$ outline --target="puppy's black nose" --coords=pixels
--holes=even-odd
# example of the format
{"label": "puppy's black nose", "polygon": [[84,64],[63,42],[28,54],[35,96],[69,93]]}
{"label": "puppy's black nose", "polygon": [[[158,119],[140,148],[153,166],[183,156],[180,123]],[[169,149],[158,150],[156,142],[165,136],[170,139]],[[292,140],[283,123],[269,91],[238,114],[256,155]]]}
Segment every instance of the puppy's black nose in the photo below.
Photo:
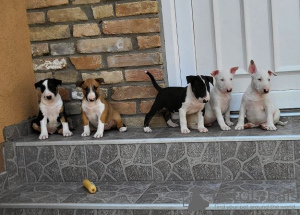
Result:
{"label": "puppy's black nose", "polygon": [[52,99],[52,96],[46,96],[47,99],[50,100]]}
{"label": "puppy's black nose", "polygon": [[227,89],[227,92],[231,92],[233,90],[231,89]]}
{"label": "puppy's black nose", "polygon": [[268,93],[270,91],[265,89],[264,88],[264,93]]}
{"label": "puppy's black nose", "polygon": [[94,99],[89,99],[90,102],[94,102],[96,100]]}
{"label": "puppy's black nose", "polygon": [[205,99],[204,98],[203,103],[207,103],[209,101]]}

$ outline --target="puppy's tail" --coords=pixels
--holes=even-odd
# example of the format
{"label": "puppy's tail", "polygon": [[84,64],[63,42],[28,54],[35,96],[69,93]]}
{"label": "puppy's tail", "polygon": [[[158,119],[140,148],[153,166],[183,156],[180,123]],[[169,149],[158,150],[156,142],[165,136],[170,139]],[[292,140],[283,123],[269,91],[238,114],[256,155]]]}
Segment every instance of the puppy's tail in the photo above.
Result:
{"label": "puppy's tail", "polygon": [[279,125],[283,126],[287,124],[289,122],[287,121],[285,122],[279,121],[275,124],[278,125]]}
{"label": "puppy's tail", "polygon": [[150,78],[154,87],[158,90],[156,91],[161,91],[162,89],[157,83],[154,78],[152,74],[150,72],[146,71],[145,72]]}

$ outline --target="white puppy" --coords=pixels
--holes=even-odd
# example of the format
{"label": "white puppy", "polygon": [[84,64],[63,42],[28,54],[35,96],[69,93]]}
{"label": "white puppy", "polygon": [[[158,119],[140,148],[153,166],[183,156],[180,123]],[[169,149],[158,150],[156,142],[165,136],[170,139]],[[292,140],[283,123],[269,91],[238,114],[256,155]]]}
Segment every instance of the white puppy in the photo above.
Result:
{"label": "white puppy", "polygon": [[[205,105],[205,109],[204,120],[205,125],[209,125],[217,120],[219,125],[222,130],[228,130],[232,129],[228,126],[232,126],[233,124],[230,120],[230,107],[232,87],[232,83],[233,77],[237,71],[238,67],[232,67],[234,68],[223,70],[214,70],[211,74],[215,79],[215,83],[214,87],[211,92],[209,102]],[[188,125],[192,128],[196,128],[195,124],[197,123],[197,116],[194,114],[188,116]],[[225,113],[225,122],[223,117]]]}
{"label": "white puppy", "polygon": [[[239,130],[261,126],[265,130],[277,130],[275,124],[284,125],[288,122],[283,122],[279,121],[280,115],[280,110],[274,106],[274,105],[271,101],[269,94],[270,90],[270,79],[272,75],[276,75],[275,73],[269,70],[257,70],[256,66],[253,60],[251,60],[248,71],[252,78],[251,83],[243,95],[239,115],[238,122],[234,130]],[[246,116],[248,123],[244,125],[244,117]]]}

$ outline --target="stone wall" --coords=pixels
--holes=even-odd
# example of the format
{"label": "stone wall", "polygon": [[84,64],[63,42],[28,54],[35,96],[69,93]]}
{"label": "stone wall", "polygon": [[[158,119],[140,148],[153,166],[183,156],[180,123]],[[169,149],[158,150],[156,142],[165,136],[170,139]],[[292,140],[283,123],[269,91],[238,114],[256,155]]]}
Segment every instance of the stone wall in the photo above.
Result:
{"label": "stone wall", "polygon": [[[164,86],[163,61],[161,45],[162,38],[160,34],[161,26],[159,15],[158,1],[110,0],[26,0],[28,21],[30,29],[30,36],[35,76],[37,81],[47,78],[55,78],[63,80],[63,85],[59,90],[65,102],[67,115],[80,115],[80,101],[82,97],[81,90],[75,86],[76,81],[101,77],[106,81],[102,86],[102,93],[123,116],[128,127],[143,126],[144,114],[148,112],[150,107],[157,92],[144,72],[146,70],[150,71],[160,83]],[[162,118],[158,117],[152,121],[152,126],[160,126],[165,125]]]}

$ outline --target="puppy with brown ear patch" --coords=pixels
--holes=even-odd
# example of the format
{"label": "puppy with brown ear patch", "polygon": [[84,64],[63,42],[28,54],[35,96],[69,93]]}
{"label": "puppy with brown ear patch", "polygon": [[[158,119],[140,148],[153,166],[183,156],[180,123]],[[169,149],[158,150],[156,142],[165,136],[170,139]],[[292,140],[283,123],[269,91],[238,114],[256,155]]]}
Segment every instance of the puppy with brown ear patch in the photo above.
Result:
{"label": "puppy with brown ear patch", "polygon": [[98,138],[103,137],[104,130],[108,130],[112,128],[118,128],[121,133],[127,131],[127,127],[124,124],[119,113],[114,109],[110,103],[100,96],[100,84],[105,82],[101,77],[97,79],[88,79],[84,81],[77,83],[77,86],[82,88],[84,96],[82,102],[82,121],[84,129],[82,136],[89,136],[91,132],[89,122],[98,129],[94,135],[94,138]]}

